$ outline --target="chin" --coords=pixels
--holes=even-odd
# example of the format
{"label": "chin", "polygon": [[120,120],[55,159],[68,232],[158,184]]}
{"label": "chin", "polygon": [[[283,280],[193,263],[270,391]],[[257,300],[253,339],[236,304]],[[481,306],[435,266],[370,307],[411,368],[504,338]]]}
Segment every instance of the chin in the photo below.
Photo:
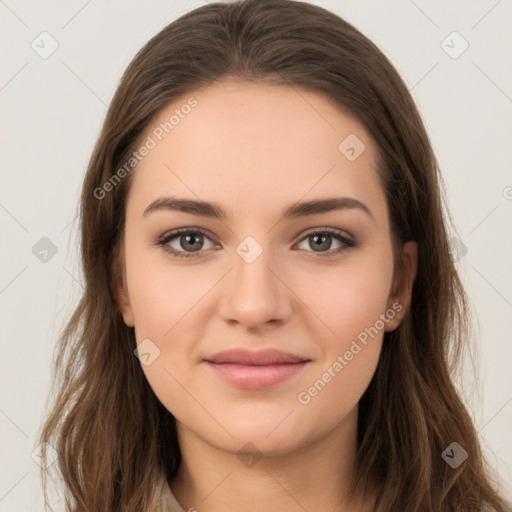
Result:
{"label": "chin", "polygon": [[218,417],[220,424],[229,425],[227,429],[232,437],[225,433],[221,436],[213,435],[211,431],[201,433],[209,443],[221,449],[238,455],[240,451],[252,451],[269,456],[283,455],[298,449],[309,438],[315,438],[314,423],[310,426],[299,418],[298,412],[290,407],[277,409],[277,414],[264,414],[260,411],[256,413],[224,417],[223,421]]}
{"label": "chin", "polygon": [[211,440],[211,444],[220,449],[233,454],[242,459],[247,456],[251,456],[256,459],[264,456],[269,457],[284,456],[300,448],[302,444],[300,439],[291,432],[284,432],[280,435],[273,436],[273,435],[267,437],[266,433],[258,432],[255,428],[254,431],[238,432],[233,434],[233,438],[225,439],[221,443],[218,438]]}

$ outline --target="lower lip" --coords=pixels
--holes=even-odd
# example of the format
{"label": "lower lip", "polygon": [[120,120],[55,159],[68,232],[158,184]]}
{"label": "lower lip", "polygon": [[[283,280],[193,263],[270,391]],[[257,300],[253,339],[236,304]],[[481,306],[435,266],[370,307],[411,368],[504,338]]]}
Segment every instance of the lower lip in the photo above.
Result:
{"label": "lower lip", "polygon": [[297,374],[307,365],[308,361],[297,363],[288,363],[268,365],[242,365],[227,363],[215,363],[206,361],[206,363],[213,371],[227,382],[239,388],[244,389],[256,390],[268,388],[276,385],[288,379]]}

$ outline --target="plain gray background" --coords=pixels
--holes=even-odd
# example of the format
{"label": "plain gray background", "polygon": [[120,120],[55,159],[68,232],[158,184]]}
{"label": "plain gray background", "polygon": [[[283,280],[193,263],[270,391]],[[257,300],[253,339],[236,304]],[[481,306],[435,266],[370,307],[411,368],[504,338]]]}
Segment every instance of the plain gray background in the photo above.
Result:
{"label": "plain gray background", "polygon": [[[50,378],[50,360],[59,332],[81,293],[81,273],[75,245],[77,225],[74,219],[81,181],[108,105],[121,75],[139,48],[153,35],[178,16],[204,3],[195,1],[36,1],[0,0],[0,38],[3,49],[0,62],[1,150],[0,226],[2,235],[0,278],[1,331],[2,339],[0,414],[0,512],[43,511],[36,449]],[[511,236],[512,185],[511,164],[512,104],[511,25],[512,4],[511,0],[451,1],[326,1],[311,1],[340,15],[372,39],[395,65],[409,87],[423,117],[443,172],[444,184],[455,227],[453,247],[458,251],[458,263],[473,309],[474,337],[469,341],[477,356],[477,375],[469,363],[458,386],[468,404],[488,460],[499,473],[506,496],[512,501],[512,321]],[[40,55],[51,50],[53,44],[59,47],[50,55]]]}

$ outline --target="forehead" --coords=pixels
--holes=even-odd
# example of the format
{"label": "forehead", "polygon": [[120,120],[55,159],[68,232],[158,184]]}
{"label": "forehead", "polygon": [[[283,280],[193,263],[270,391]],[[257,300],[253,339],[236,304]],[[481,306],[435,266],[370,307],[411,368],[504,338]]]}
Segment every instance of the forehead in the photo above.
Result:
{"label": "forehead", "polygon": [[294,87],[230,81],[214,84],[181,97],[161,110],[144,132],[139,145],[151,139],[151,148],[136,166],[130,193],[143,204],[165,194],[181,195],[215,201],[227,205],[228,213],[242,207],[256,211],[271,205],[335,195],[351,196],[381,208],[384,197],[376,170],[376,148],[365,128],[355,117],[341,110],[321,95]]}

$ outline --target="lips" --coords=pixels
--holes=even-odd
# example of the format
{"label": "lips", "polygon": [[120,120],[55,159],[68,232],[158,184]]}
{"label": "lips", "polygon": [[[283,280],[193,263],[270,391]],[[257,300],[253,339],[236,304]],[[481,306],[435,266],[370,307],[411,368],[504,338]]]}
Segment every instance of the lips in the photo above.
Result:
{"label": "lips", "polygon": [[241,389],[256,390],[274,386],[286,380],[299,373],[310,361],[309,359],[293,354],[274,349],[270,349],[258,351],[251,351],[244,349],[230,349],[207,357],[204,361],[209,368],[226,382]]}
{"label": "lips", "polygon": [[253,352],[243,349],[232,349],[220,352],[210,357],[206,358],[207,361],[220,364],[258,365],[256,366],[289,363],[299,363],[308,359],[276,349],[270,349]]}

